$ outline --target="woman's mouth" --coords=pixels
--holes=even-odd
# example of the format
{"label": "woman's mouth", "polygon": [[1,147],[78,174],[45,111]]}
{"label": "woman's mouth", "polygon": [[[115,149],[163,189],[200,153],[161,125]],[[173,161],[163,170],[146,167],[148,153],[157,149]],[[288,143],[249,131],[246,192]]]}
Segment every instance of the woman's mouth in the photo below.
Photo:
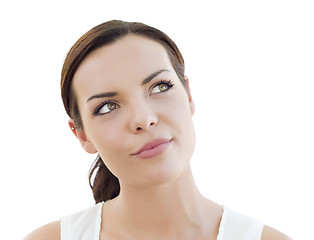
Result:
{"label": "woman's mouth", "polygon": [[135,156],[141,158],[151,158],[159,155],[166,151],[170,145],[172,141],[172,139],[167,139],[159,138],[147,143],[137,151],[133,154],[130,155]]}

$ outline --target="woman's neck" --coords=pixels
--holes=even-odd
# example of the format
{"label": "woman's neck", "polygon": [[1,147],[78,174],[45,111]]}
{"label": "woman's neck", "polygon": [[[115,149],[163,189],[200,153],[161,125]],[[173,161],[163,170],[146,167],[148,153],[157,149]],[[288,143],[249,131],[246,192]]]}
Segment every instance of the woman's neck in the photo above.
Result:
{"label": "woman's neck", "polygon": [[121,229],[126,229],[127,234],[136,235],[145,237],[149,236],[149,240],[154,236],[159,239],[191,239],[197,231],[201,235],[206,235],[209,231],[216,231],[217,219],[221,217],[221,210],[219,206],[211,202],[203,197],[198,190],[193,179],[190,167],[188,167],[184,173],[172,182],[158,186],[141,188],[127,185],[121,185],[121,191],[119,196],[108,204],[108,209],[114,217],[109,220]]}

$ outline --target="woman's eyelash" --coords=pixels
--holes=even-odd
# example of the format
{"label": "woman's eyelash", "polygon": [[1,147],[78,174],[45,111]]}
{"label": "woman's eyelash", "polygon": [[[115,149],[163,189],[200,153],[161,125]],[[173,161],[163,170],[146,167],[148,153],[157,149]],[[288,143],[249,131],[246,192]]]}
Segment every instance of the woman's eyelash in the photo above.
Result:
{"label": "woman's eyelash", "polygon": [[[94,111],[93,114],[95,116],[108,114],[109,113],[120,107],[115,101],[111,100],[107,100],[99,105]],[[168,91],[170,89],[174,86],[174,83],[170,80],[161,80],[153,85],[151,88],[150,95],[154,94]],[[106,109],[102,109],[105,107],[106,107]],[[107,108],[106,106],[107,104]]]}
{"label": "woman's eyelash", "polygon": [[[162,80],[158,82],[153,85],[151,89],[151,94],[163,92],[166,92],[167,91],[174,86],[174,83],[170,80]],[[154,89],[157,87],[158,87],[158,89]]]}
{"label": "woman's eyelash", "polygon": [[[120,106],[117,103],[111,100],[108,100],[102,103],[97,107],[93,113],[93,115],[97,116],[98,115],[103,115],[109,113],[114,110],[118,108]],[[110,111],[104,113],[100,113],[102,108],[106,106],[107,105],[108,105],[107,109]],[[109,104],[113,104],[110,106],[109,108]]]}

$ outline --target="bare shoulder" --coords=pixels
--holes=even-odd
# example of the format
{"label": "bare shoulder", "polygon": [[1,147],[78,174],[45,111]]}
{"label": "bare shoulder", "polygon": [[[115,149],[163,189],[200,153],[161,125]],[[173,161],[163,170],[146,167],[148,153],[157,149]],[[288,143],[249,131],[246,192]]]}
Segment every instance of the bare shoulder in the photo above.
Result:
{"label": "bare shoulder", "polygon": [[49,240],[60,240],[60,221],[56,221],[45,225],[35,230],[25,237],[23,240],[44,240],[42,239]]}
{"label": "bare shoulder", "polygon": [[264,226],[264,228],[262,234],[261,240],[292,240],[292,239],[279,231],[275,229],[268,226]]}

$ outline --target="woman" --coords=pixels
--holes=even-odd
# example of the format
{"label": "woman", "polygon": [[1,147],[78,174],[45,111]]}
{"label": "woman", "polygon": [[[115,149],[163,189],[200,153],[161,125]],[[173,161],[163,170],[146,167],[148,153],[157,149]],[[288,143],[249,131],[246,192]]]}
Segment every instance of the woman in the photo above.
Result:
{"label": "woman", "polygon": [[96,205],[88,209],[42,227],[30,234],[26,240],[49,239],[75,240],[80,239],[96,240],[131,239],[217,239],[221,240],[234,239],[290,239],[283,234],[250,218],[238,214],[203,197],[195,185],[190,166],[190,161],[195,145],[195,134],[192,119],[195,107],[190,91],[188,80],[184,74],[184,61],[180,52],[175,44],[167,35],[156,29],[140,23],[131,23],[114,20],[104,23],[92,29],[77,41],[68,54],[62,70],[61,89],[65,109],[70,117],[69,126],[87,153],[99,153],[90,175],[90,181]]}

